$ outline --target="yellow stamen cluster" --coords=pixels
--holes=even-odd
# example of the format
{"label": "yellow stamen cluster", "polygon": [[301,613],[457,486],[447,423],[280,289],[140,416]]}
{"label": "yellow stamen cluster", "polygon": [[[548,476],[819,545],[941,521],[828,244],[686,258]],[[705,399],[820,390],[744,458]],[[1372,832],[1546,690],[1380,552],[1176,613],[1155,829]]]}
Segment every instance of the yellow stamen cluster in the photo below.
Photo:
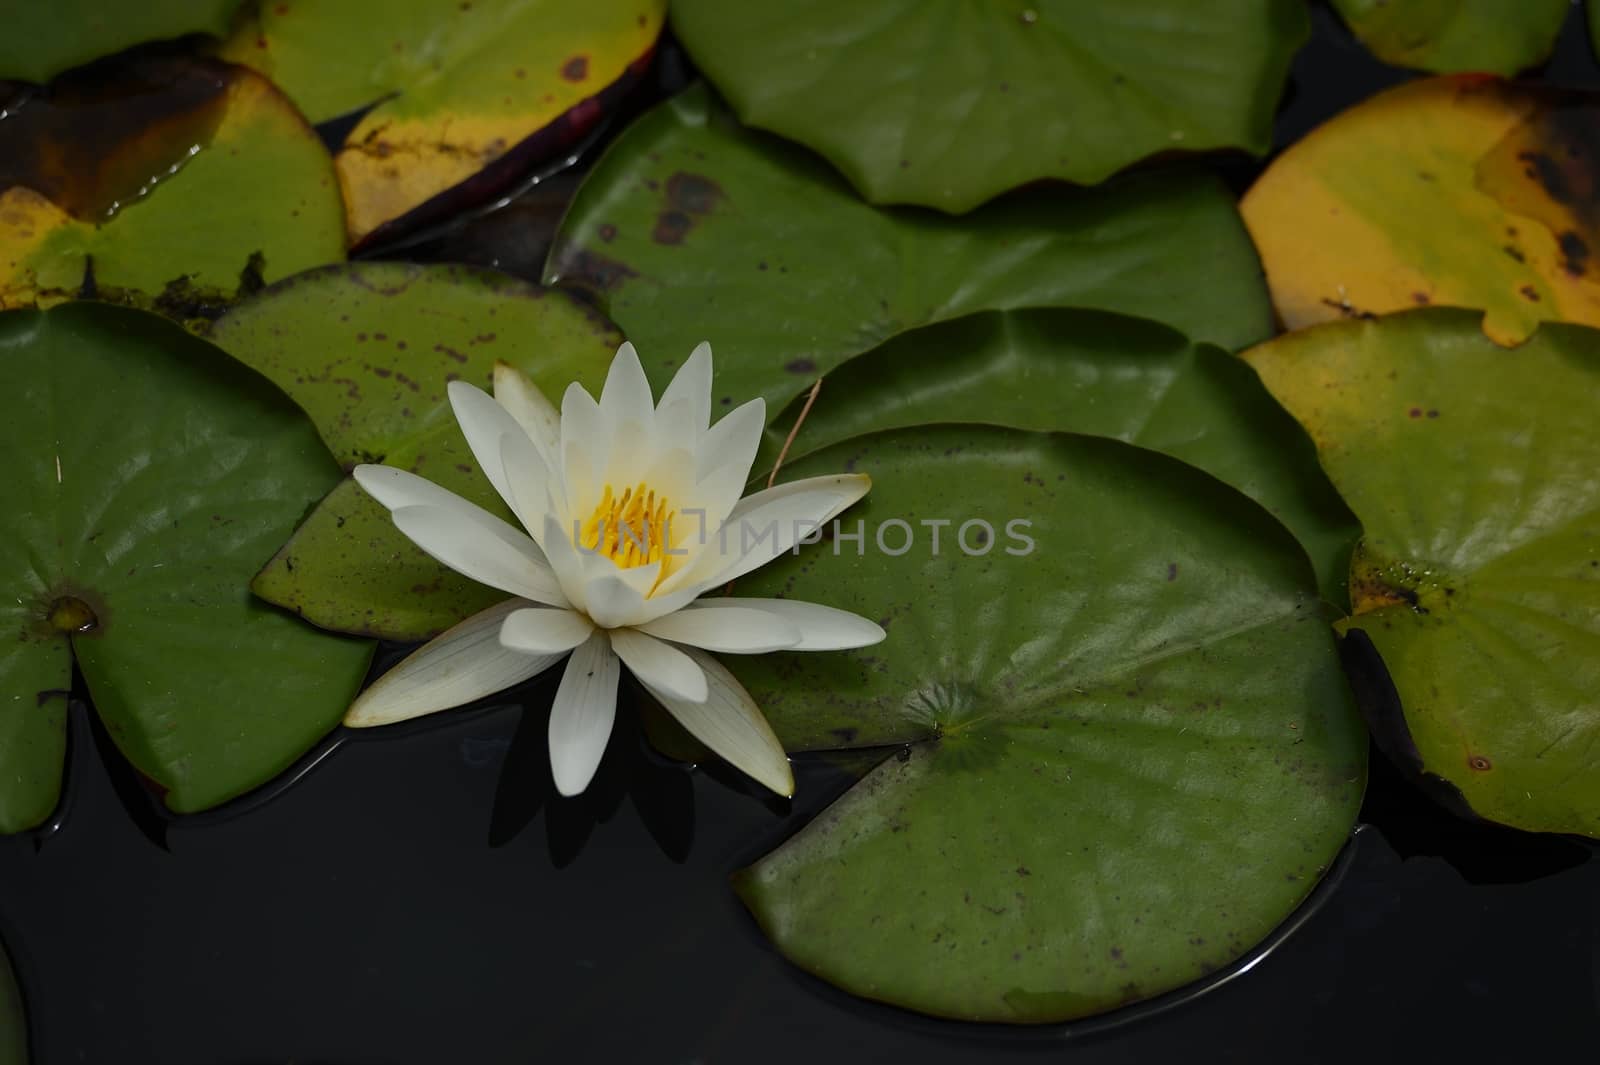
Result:
{"label": "yellow stamen cluster", "polygon": [[673,512],[665,499],[642,483],[625,490],[619,498],[610,484],[605,485],[602,499],[581,530],[581,543],[588,550],[603,554],[622,568],[632,568],[663,560],[666,550],[672,546],[668,540]]}

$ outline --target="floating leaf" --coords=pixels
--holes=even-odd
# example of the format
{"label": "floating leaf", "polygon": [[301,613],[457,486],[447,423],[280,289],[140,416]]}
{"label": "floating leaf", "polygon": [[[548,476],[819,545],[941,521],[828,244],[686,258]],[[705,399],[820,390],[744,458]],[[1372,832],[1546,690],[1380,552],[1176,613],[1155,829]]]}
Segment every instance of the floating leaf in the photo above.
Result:
{"label": "floating leaf", "polygon": [[0,1065],[27,1065],[29,1059],[27,1023],[21,992],[2,943],[0,943]]}
{"label": "floating leaf", "polygon": [[1543,320],[1562,319],[1600,325],[1600,294],[1590,250],[1600,245],[1600,162],[1594,130],[1600,115],[1591,96],[1507,83],[1495,78],[1462,76],[1414,81],[1380,94],[1332,120],[1283,153],[1248,193],[1241,208],[1262,256],[1274,301],[1287,327],[1437,304],[1485,309],[1485,331],[1505,344],[1522,340]]}
{"label": "floating leaf", "polygon": [[42,90],[22,90],[0,109],[0,308],[52,304],[82,293],[154,307],[180,319],[213,318],[238,291],[344,257],[342,207],[328,154],[313,130],[267,81],[247,70],[201,59],[141,57],[76,73]]}
{"label": "floating leaf", "polygon": [[1390,722],[1415,746],[1401,753],[1416,768],[1452,783],[1478,815],[1519,828],[1600,835],[1600,776],[1592,771],[1600,727],[1594,693],[1600,690],[1600,482],[1594,475],[1600,432],[1600,331],[1548,323],[1519,348],[1504,351],[1482,336],[1475,314],[1439,308],[1368,322],[1333,325],[1285,336],[1247,354],[1266,384],[1311,433],[1327,471],[1366,531],[1350,571],[1354,615],[1338,627],[1365,632],[1384,660],[1403,705],[1404,722]]}
{"label": "floating leaf", "polygon": [[1139,159],[1169,151],[1243,147],[1259,155],[1270,148],[1272,118],[1293,54],[1310,34],[1305,5],[1297,0],[1138,0],[1034,0],[1028,4],[909,0],[864,4],[851,0],[675,0],[672,26],[697,63],[747,123],[798,141],[827,157],[871,202],[920,204],[959,214],[1009,189],[1046,177],[1094,184]]}
{"label": "floating leaf", "polygon": [[306,419],[270,387],[200,340],[153,316],[99,304],[68,304],[48,312],[24,311],[0,315],[0,449],[9,459],[0,495],[0,622],[10,634],[0,672],[0,829],[12,833],[49,815],[58,796],[71,647],[97,711],[122,751],[180,813],[212,806],[263,783],[290,764],[336,724],[365,674],[371,645],[327,636],[251,598],[248,579],[338,476]]}
{"label": "floating leaf", "polygon": [[717,388],[724,404],[762,394],[773,414],[821,373],[907,329],[981,310],[1031,306],[1072,306],[1104,309],[1163,321],[1198,339],[1235,349],[1271,335],[1272,323],[1255,255],[1226,191],[1212,178],[1193,174],[1139,176],[1088,193],[1041,192],[1008,198],[959,220],[920,210],[871,208],[813,156],[738,125],[703,87],[694,87],[637,121],[612,147],[581,188],[552,250],[545,281],[586,289],[636,344],[657,387],[664,387],[671,366],[701,340],[711,339],[717,354]]}
{"label": "floating leaf", "polygon": [[1524,0],[1516,5],[1494,0],[1333,0],[1333,5],[1357,37],[1384,63],[1439,73],[1477,72],[1513,75],[1548,58],[1570,6],[1569,0]]}
{"label": "floating leaf", "polygon": [[[663,20],[665,0],[472,0],[294,0],[261,5],[257,22],[243,26],[223,50],[228,57],[266,72],[316,123],[376,103],[348,135],[337,159],[353,243],[499,162],[503,169],[521,169],[576,139],[601,115],[594,98],[650,55]],[[514,175],[483,178],[496,185]]]}
{"label": "floating leaf", "polygon": [[[791,449],[791,457],[876,430],[936,422],[980,422],[1039,430],[1067,430],[1117,438],[1178,457],[1237,487],[1272,511],[1301,540],[1313,562],[1325,597],[1344,606],[1350,552],[1360,530],[1319,467],[1310,442],[1240,359],[1211,345],[1195,345],[1165,326],[1101,312],[1038,309],[983,313],[902,334],[871,353],[852,359],[828,376]],[[778,452],[802,405],[799,399],[769,429],[762,454],[768,461]]]}
{"label": "floating leaf", "polygon": [[67,70],[144,42],[176,38],[195,33],[225,34],[240,0],[159,0],[143,3],[106,4],[103,0],[36,0],[5,5],[5,32],[0,37],[0,78],[44,82]]}
{"label": "floating leaf", "polygon": [[[949,425],[853,439],[797,462],[792,477],[846,468],[871,473],[875,486],[827,541],[738,580],[737,595],[793,595],[881,618],[888,640],[860,652],[727,658],[789,747],[908,743],[780,849],[739,876],[738,888],[769,936],[797,964],[854,993],[938,1015],[987,1021],[1038,1022],[1073,1019],[1166,992],[1231,962],[1261,940],[1299,905],[1349,834],[1361,799],[1366,748],[1303,552],[1263,509],[1214,479],[1168,457],[1102,438]],[[949,520],[936,553],[925,521]],[[864,551],[844,539],[862,522]]]}
{"label": "floating leaf", "polygon": [[[447,382],[460,378],[489,389],[495,362],[504,361],[526,371],[548,396],[557,397],[575,379],[596,393],[621,338],[607,321],[568,295],[532,286],[491,271],[375,262],[332,267],[289,280],[240,305],[214,325],[211,339],[282,387],[310,415],[331,451],[347,469],[361,462],[380,462],[411,470],[509,519],[509,513],[477,468],[445,397]],[[432,561],[396,530],[386,511],[347,478],[325,499],[255,580],[255,592],[327,628],[400,640],[420,640],[505,597]]]}

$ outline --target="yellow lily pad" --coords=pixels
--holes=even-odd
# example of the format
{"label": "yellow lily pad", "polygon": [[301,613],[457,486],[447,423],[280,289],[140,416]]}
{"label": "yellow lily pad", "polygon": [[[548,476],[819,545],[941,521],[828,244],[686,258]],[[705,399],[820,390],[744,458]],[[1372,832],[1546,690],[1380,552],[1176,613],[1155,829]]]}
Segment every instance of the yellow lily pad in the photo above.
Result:
{"label": "yellow lily pad", "polygon": [[47,87],[0,91],[0,309],[51,305],[82,295],[135,304],[184,319],[213,317],[238,293],[310,267],[344,259],[341,203],[328,153],[313,129],[267,80],[241,67],[186,57],[139,57],[65,76]]}
{"label": "yellow lily pad", "polygon": [[376,103],[348,135],[336,163],[347,206],[349,237],[354,244],[492,166],[517,169],[577,138],[602,114],[595,96],[618,82],[651,53],[665,16],[665,0],[468,0],[293,0],[266,4],[223,45],[222,55],[268,74],[315,123]]}
{"label": "yellow lily pad", "polygon": [[1285,152],[1259,179],[1240,207],[1261,255],[1274,303],[1285,325],[1293,329],[1323,321],[1385,313],[1433,304],[1486,310],[1485,333],[1502,344],[1520,343],[1545,319],[1600,325],[1600,283],[1591,251],[1600,245],[1596,211],[1600,153],[1593,131],[1600,114],[1593,96],[1512,83],[1495,77],[1464,75],[1414,81],[1376,96],[1328,122]]}

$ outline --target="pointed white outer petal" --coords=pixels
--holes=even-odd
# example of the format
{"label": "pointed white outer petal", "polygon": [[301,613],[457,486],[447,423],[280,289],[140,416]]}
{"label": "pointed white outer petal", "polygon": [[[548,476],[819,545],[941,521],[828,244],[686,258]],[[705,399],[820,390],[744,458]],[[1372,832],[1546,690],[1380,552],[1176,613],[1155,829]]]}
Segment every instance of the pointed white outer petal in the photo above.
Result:
{"label": "pointed white outer petal", "polygon": [[611,646],[623,663],[639,680],[653,691],[660,691],[676,699],[702,703],[707,698],[707,684],[704,672],[685,652],[651,636],[633,629],[617,629],[610,632]]}
{"label": "pointed white outer petal", "polygon": [[367,494],[389,510],[410,506],[459,506],[473,510],[492,520],[498,520],[478,506],[420,476],[398,468],[373,464],[355,466],[352,476]]}
{"label": "pointed white outer petal", "polygon": [[501,437],[508,433],[526,434],[509,412],[485,392],[463,381],[456,380],[448,384],[447,393],[458,424],[481,470],[508,506],[513,505],[502,458]]}
{"label": "pointed white outer petal", "polygon": [[729,605],[707,609],[693,609],[697,604],[638,626],[640,630],[658,638],[707,650],[729,653],[760,653],[793,648],[801,642],[801,631],[796,625],[773,612],[733,605],[746,600],[721,600]]}
{"label": "pointed white outer petal", "polygon": [[751,697],[728,671],[710,655],[690,648],[686,653],[700,666],[706,677],[708,692],[705,702],[689,702],[645,686],[688,732],[735,767],[778,794],[786,797],[794,795],[794,783],[789,763],[780,743]]}
{"label": "pointed white outer petal", "polygon": [[515,611],[506,618],[500,632],[500,641],[506,648],[534,655],[558,655],[567,653],[585,641],[594,630],[594,626],[586,617],[571,610],[531,607]]}
{"label": "pointed white outer petal", "polygon": [[870,478],[863,474],[842,474],[809,478],[776,486],[743,498],[733,508],[721,529],[712,534],[693,564],[667,578],[658,590],[658,596],[690,586],[701,591],[736,578],[761,566],[793,547],[811,529],[822,526],[870,490]]}
{"label": "pointed white outer petal", "polygon": [[565,796],[577,795],[587,787],[597,768],[612,730],[614,720],[620,667],[606,634],[597,630],[573,651],[565,670],[553,703],[548,732],[552,772],[558,791]]}
{"label": "pointed white outer petal", "polygon": [[649,437],[653,437],[655,421],[654,414],[655,407],[649,383],[633,345],[625,342],[619,348],[609,369],[599,402],[601,414],[612,431],[627,423],[637,423]]}
{"label": "pointed white outer petal", "polygon": [[529,605],[515,598],[474,615],[424,645],[386,673],[355,699],[343,720],[350,727],[370,727],[398,722],[462,705],[503,690],[539,674],[559,661],[564,654],[530,655],[504,648],[498,637],[506,617]]}
{"label": "pointed white outer petal", "polygon": [[[693,475],[692,463],[704,428],[696,429],[693,420],[695,416],[690,403],[682,400],[665,401],[656,410],[656,447],[659,452],[682,451],[686,457],[684,467],[688,474]],[[693,476],[682,478],[692,483]]]}
{"label": "pointed white outer petal", "polygon": [[547,466],[553,466],[560,439],[560,415],[554,406],[525,373],[505,362],[496,362],[493,373],[494,399],[513,417],[536,447]]}
{"label": "pointed white outer petal", "polygon": [[727,597],[698,600],[671,617],[710,619],[725,614],[743,615],[750,612],[761,613],[792,626],[798,635],[798,641],[785,649],[797,651],[821,651],[844,650],[873,645],[886,638],[886,631],[876,623],[853,613],[821,604],[784,599]]}
{"label": "pointed white outer petal", "polygon": [[523,598],[554,606],[567,607],[569,602],[544,554],[533,540],[508,524],[481,512],[482,517],[455,507],[433,506],[406,506],[391,512],[396,527],[432,558],[467,577]]}
{"label": "pointed white outer petal", "polygon": [[533,442],[521,432],[508,432],[500,438],[500,461],[508,488],[507,503],[536,543],[542,540],[546,516],[553,508],[549,470]]}
{"label": "pointed white outer petal", "polygon": [[763,399],[757,398],[742,405],[723,417],[701,437],[695,458],[697,479],[725,465],[743,463],[744,471],[740,478],[741,482],[748,479],[748,470],[753,463],[759,447],[761,433],[765,423],[765,404]]}
{"label": "pointed white outer petal", "polygon": [[659,413],[680,402],[684,403],[686,419],[697,437],[705,433],[709,425],[711,406],[712,372],[712,351],[708,342],[700,342],[674,376],[661,397],[657,409]]}

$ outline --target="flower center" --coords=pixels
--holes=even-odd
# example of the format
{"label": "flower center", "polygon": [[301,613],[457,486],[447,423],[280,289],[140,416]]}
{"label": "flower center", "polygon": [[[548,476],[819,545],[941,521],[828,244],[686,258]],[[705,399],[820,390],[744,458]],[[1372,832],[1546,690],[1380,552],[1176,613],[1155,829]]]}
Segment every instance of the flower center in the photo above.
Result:
{"label": "flower center", "polygon": [[671,525],[676,513],[665,498],[642,482],[617,496],[609,483],[605,486],[602,499],[582,528],[580,542],[585,549],[606,556],[622,568],[632,568],[664,560],[663,577],[673,558],[665,553],[671,548]]}

